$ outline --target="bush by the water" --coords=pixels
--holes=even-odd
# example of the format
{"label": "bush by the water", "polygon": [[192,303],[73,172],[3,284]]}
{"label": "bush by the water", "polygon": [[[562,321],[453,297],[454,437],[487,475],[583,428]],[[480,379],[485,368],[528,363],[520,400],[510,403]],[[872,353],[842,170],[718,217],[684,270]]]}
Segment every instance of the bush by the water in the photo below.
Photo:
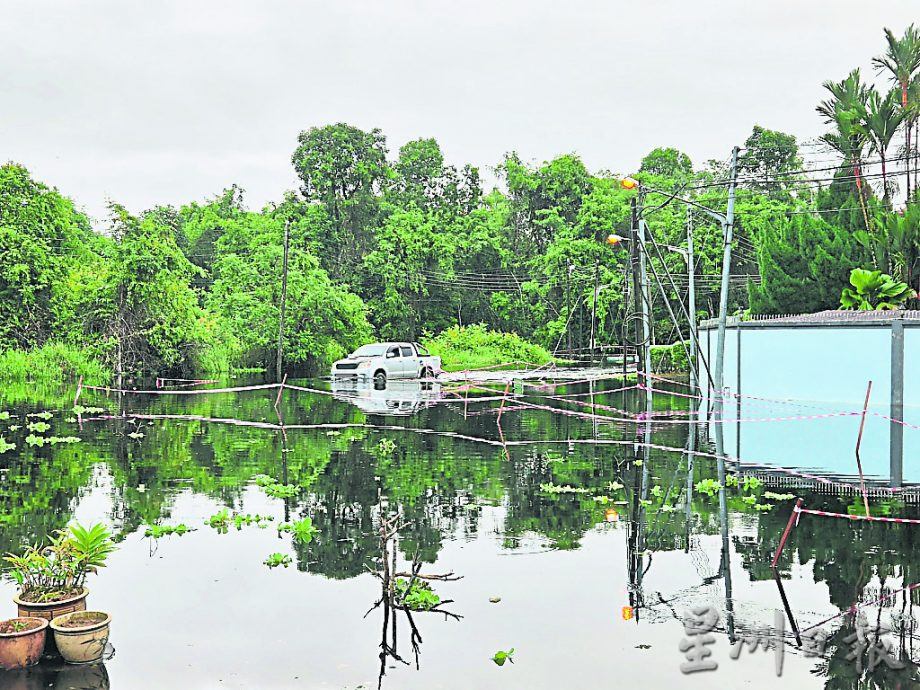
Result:
{"label": "bush by the water", "polygon": [[683,344],[679,341],[670,345],[655,345],[651,347],[651,360],[654,371],[658,372],[689,371],[689,361]]}
{"label": "bush by the water", "polygon": [[82,376],[87,384],[95,385],[107,383],[110,379],[110,372],[88,350],[65,344],[49,342],[38,348],[26,351],[18,350],[10,350],[0,353],[0,380],[23,381],[49,384],[75,380]]}
{"label": "bush by the water", "polygon": [[429,337],[422,341],[431,354],[442,357],[442,367],[448,371],[479,368],[516,362],[541,365],[552,361],[552,355],[544,348],[528,342],[516,334],[491,331],[481,324],[477,324],[461,327],[451,327],[435,337]]}

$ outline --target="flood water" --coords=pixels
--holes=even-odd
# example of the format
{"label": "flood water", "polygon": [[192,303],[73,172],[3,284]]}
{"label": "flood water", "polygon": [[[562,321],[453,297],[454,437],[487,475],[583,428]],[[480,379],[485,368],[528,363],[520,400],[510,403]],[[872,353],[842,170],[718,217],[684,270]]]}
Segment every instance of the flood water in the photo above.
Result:
{"label": "flood water", "polygon": [[[781,645],[730,657],[734,641],[760,627],[776,641],[775,611],[783,608],[770,565],[797,495],[808,508],[843,514],[862,514],[862,497],[849,488],[715,459],[706,423],[690,425],[695,403],[681,383],[654,395],[652,423],[628,415],[646,410],[645,393],[614,379],[560,385],[510,384],[506,402],[500,381],[464,389],[463,381],[391,383],[385,392],[303,379],[289,382],[318,392],[285,390],[276,413],[274,389],[200,395],[119,395],[83,390],[78,404],[97,409],[74,414],[74,386],[56,391],[9,385],[0,394],[0,435],[17,447],[0,455],[0,551],[15,551],[74,521],[108,523],[119,543],[106,568],[90,578],[89,608],[111,612],[113,656],[92,668],[43,665],[27,672],[0,674],[0,688],[210,689],[215,688],[478,688],[752,687],[829,688],[918,686],[915,607],[920,595],[896,591],[919,580],[920,525],[869,522],[802,514],[777,565],[799,629],[817,625],[830,636],[822,655],[805,656],[784,617]],[[380,604],[382,567],[407,572],[415,558],[423,573],[461,578],[430,581],[443,613],[396,610]],[[859,602],[869,621],[894,628],[883,637],[907,663],[902,671],[864,659],[860,670],[850,641],[859,622],[840,614]],[[716,670],[682,674],[684,619],[695,606],[719,613],[710,655]],[[872,500],[873,515],[920,516],[911,495],[876,493]],[[309,516],[317,533],[304,540],[277,527]],[[181,536],[144,537],[148,525],[183,525],[193,529]],[[798,446],[774,464],[807,468],[808,447]],[[380,528],[393,517],[398,530],[383,556]],[[28,435],[80,438],[78,442],[29,445]],[[9,616],[15,615],[13,583],[4,581],[0,589]],[[766,423],[780,436],[792,425],[823,424],[817,419]],[[28,430],[40,411],[52,412],[47,431]],[[696,457],[684,453],[691,427],[699,429]],[[287,498],[269,496],[271,482],[294,487]],[[289,566],[267,567],[271,554],[291,557]],[[224,528],[206,523],[223,509],[230,521]],[[494,654],[513,650],[512,663],[494,664]],[[236,515],[261,516],[254,524],[234,524]],[[783,652],[782,679],[775,673],[778,650]],[[858,433],[858,417],[842,433]],[[220,386],[253,383],[239,378]]]}

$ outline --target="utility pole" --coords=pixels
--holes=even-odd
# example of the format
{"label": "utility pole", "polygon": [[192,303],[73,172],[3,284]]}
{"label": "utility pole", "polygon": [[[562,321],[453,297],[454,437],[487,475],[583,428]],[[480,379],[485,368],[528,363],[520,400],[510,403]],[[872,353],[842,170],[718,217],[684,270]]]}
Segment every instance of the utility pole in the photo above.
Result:
{"label": "utility pole", "polygon": [[646,262],[646,232],[647,226],[644,220],[640,219],[638,224],[640,249],[639,257],[642,297],[642,316],[644,352],[645,384],[647,388],[647,394],[648,412],[651,413],[651,390],[652,386],[651,369],[652,319],[650,286],[648,278]]}
{"label": "utility pole", "polygon": [[724,242],[719,314],[716,360],[716,383],[718,399],[721,400],[724,384],[723,376],[724,368],[725,336],[727,319],[728,299],[730,277],[735,194],[737,178],[737,162],[739,147],[735,146],[732,151],[731,166],[731,176],[726,217],[723,227]]}
{"label": "utility pole", "polygon": [[592,363],[594,359],[596,343],[596,323],[598,296],[599,276],[599,262],[596,258],[595,262],[594,281],[594,295],[592,313],[591,331],[590,340],[590,348]]}
{"label": "utility pole", "polygon": [[640,252],[638,243],[639,231],[639,225],[637,205],[637,200],[634,196],[631,201],[630,251],[631,287],[633,302],[633,313],[632,318],[635,323],[634,341],[637,348],[637,370],[639,366],[639,361],[644,361],[642,354],[644,349],[641,332],[644,326],[636,320],[641,318],[644,325],[643,296],[641,290],[641,277],[639,263]]}
{"label": "utility pole", "polygon": [[286,220],[284,228],[283,255],[282,288],[280,306],[279,326],[276,367],[276,380],[281,382],[282,370],[282,357],[286,303],[289,247],[289,229],[290,221]]}
{"label": "utility pole", "polygon": [[568,263],[566,277],[566,319],[565,324],[567,340],[567,349],[571,357],[572,348],[571,325],[571,277],[573,265]]}
{"label": "utility pole", "polygon": [[696,299],[695,290],[695,268],[692,213],[692,207],[687,205],[687,241],[688,247],[687,251],[688,281],[688,309],[690,336],[690,353],[691,357],[690,368],[692,389],[695,395],[699,387],[699,380],[697,366],[697,360],[698,356],[697,347]]}

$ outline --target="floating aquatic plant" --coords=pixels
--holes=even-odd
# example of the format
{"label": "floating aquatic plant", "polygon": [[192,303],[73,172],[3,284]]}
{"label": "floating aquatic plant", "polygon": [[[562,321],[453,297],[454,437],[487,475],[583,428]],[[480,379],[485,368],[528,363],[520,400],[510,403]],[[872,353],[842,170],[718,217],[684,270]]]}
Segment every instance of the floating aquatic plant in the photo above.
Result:
{"label": "floating aquatic plant", "polygon": [[27,430],[38,433],[42,433],[49,430],[51,426],[45,422],[42,421],[38,422],[34,422],[27,424]]}
{"label": "floating aquatic plant", "polygon": [[166,536],[173,535],[181,536],[186,533],[195,530],[182,523],[175,525],[147,525],[144,536],[156,539]]}
{"label": "floating aquatic plant", "polygon": [[279,553],[273,553],[266,558],[263,563],[270,568],[275,568],[279,566],[289,567],[292,562],[291,556]]}
{"label": "floating aquatic plant", "polygon": [[78,404],[73,407],[72,411],[77,415],[90,414],[99,414],[105,412],[105,408],[95,407],[85,407]]}
{"label": "floating aquatic plant", "polygon": [[78,437],[73,436],[61,437],[56,436],[52,436],[47,438],[47,442],[53,445],[61,443],[65,443],[69,444],[73,443],[77,443],[82,440]]}
{"label": "floating aquatic plant", "polygon": [[758,489],[762,487],[763,483],[758,477],[749,476],[744,478],[743,485],[743,491],[753,491]]}
{"label": "floating aquatic plant", "polygon": [[575,487],[568,485],[556,485],[552,483],[540,483],[540,489],[545,492],[553,494],[572,493],[582,494],[591,492],[591,489],[583,487]]}
{"label": "floating aquatic plant", "polygon": [[278,498],[292,498],[298,493],[298,487],[293,484],[283,484],[268,475],[260,474],[254,477],[255,482],[269,497]]}
{"label": "floating aquatic plant", "polygon": [[696,492],[705,494],[711,497],[720,491],[723,487],[718,481],[708,478],[702,480],[695,485]]}
{"label": "floating aquatic plant", "polygon": [[291,532],[295,539],[303,543],[309,543],[318,531],[313,525],[310,517],[306,517],[293,523],[280,523],[277,528],[279,532]]}
{"label": "floating aquatic plant", "polygon": [[795,498],[795,494],[785,493],[775,493],[771,491],[765,491],[763,495],[764,498],[779,501],[790,500]]}
{"label": "floating aquatic plant", "polygon": [[429,611],[438,605],[441,601],[439,596],[433,592],[429,583],[417,579],[412,582],[410,588],[410,581],[403,578],[399,578],[394,582],[395,592],[398,599],[406,608],[416,611]]}
{"label": "floating aquatic plant", "polygon": [[503,666],[506,662],[513,663],[514,648],[512,648],[506,652],[500,650],[495,653],[491,660],[498,666]]}

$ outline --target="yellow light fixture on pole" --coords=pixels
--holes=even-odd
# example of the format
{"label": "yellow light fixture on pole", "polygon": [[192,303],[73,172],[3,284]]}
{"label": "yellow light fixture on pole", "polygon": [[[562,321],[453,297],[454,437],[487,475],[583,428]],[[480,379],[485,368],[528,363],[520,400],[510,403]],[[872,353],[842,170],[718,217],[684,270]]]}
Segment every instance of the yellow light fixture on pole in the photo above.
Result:
{"label": "yellow light fixture on pole", "polygon": [[630,190],[636,189],[639,185],[638,181],[631,177],[625,177],[620,180],[620,185],[623,189]]}
{"label": "yellow light fixture on pole", "polygon": [[624,241],[623,237],[616,234],[611,234],[606,238],[606,242],[610,245],[615,246],[619,244]]}

